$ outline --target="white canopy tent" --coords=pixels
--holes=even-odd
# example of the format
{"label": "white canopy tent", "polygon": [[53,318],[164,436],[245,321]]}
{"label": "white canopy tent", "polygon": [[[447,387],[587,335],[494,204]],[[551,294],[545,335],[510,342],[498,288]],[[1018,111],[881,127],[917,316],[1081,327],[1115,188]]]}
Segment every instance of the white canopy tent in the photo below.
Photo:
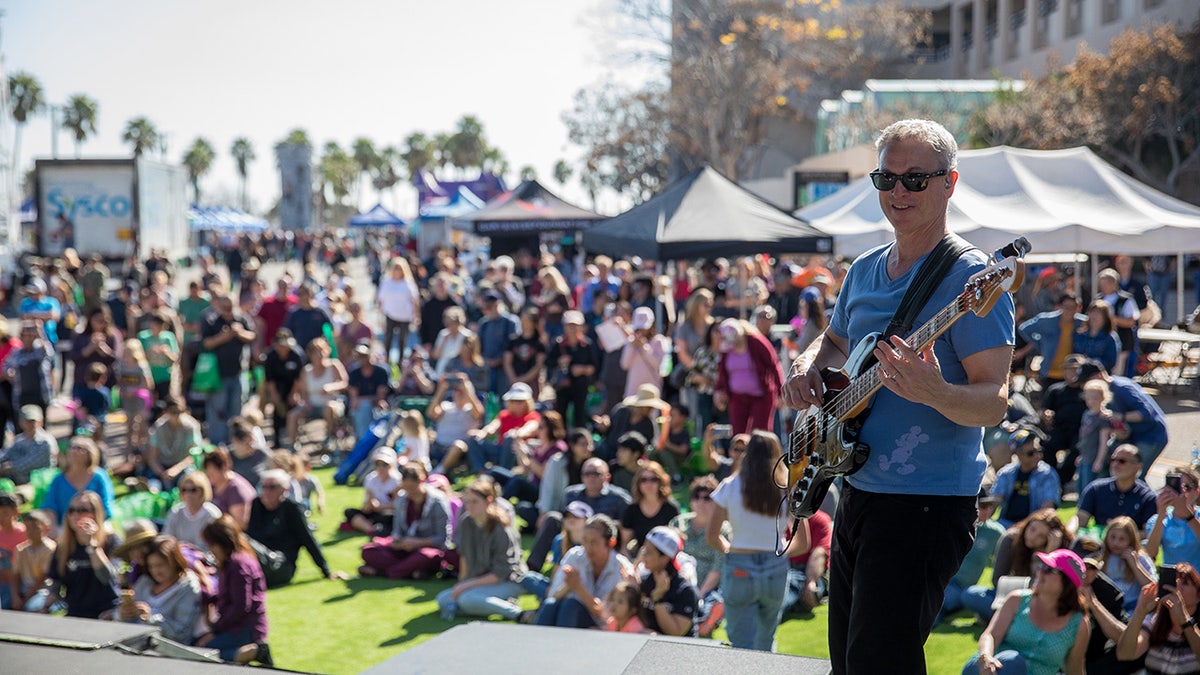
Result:
{"label": "white canopy tent", "polygon": [[[949,207],[948,227],[985,251],[996,249],[1018,236],[1028,237],[1036,253],[1075,253],[1179,256],[1177,287],[1182,291],[1184,254],[1200,252],[1200,208],[1156,191],[1112,167],[1086,147],[1047,151],[999,147],[959,152],[959,179]],[[854,181],[841,190],[796,212],[796,216],[833,237],[835,252],[852,257],[895,237],[879,206],[878,193],[867,177]],[[1182,296],[1179,292],[1179,315],[1183,315]]]}

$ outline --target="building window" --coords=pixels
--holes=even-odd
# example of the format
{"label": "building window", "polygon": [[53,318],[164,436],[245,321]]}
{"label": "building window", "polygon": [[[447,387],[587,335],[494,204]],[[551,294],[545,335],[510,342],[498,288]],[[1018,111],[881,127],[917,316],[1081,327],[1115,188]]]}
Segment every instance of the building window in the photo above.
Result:
{"label": "building window", "polygon": [[1065,33],[1065,37],[1069,38],[1080,34],[1082,31],[1083,0],[1066,0]]}
{"label": "building window", "polygon": [[1121,18],[1121,0],[1102,0],[1102,7],[1101,18],[1102,24],[1106,24],[1114,22]]}

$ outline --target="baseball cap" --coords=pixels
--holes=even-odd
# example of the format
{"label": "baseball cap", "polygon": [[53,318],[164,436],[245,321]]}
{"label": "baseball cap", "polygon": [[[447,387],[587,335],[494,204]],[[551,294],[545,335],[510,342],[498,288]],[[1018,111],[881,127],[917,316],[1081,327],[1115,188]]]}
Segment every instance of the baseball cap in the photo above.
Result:
{"label": "baseball cap", "polygon": [[567,514],[581,518],[585,520],[591,518],[594,514],[593,508],[585,502],[578,500],[576,500],[569,503],[566,508]]}
{"label": "baseball cap", "polygon": [[1075,553],[1067,549],[1058,549],[1049,553],[1036,552],[1036,557],[1045,565],[1061,572],[1078,588],[1082,581],[1084,574],[1084,561]]}
{"label": "baseball cap", "polygon": [[354,350],[354,354],[361,356],[370,356],[371,352],[370,345],[364,341],[357,344]]}
{"label": "baseball cap", "polygon": [[637,330],[648,329],[654,325],[654,311],[647,307],[639,307],[633,311],[632,322],[632,329]]}
{"label": "baseball cap", "polygon": [[488,289],[482,293],[481,298],[483,301],[490,302],[498,302],[501,298],[500,294],[496,291],[491,289]]}
{"label": "baseball cap", "polygon": [[525,383],[519,382],[514,384],[502,397],[504,401],[518,400],[533,402],[533,395],[531,387]]}
{"label": "baseball cap", "polygon": [[385,461],[391,464],[395,464],[397,460],[397,453],[392,448],[384,446],[375,450],[372,455],[372,461]]}
{"label": "baseball cap", "polygon": [[583,313],[577,310],[568,310],[562,314],[562,321],[564,325],[584,325],[585,321]]}
{"label": "baseball cap", "polygon": [[20,418],[24,420],[35,421],[43,421],[44,419],[42,409],[36,405],[28,404],[21,406],[19,412]]}
{"label": "baseball cap", "polygon": [[1041,440],[1035,431],[1027,427],[1021,427],[1011,433],[1009,437],[1010,449],[1015,450],[1028,443],[1035,443]]}
{"label": "baseball cap", "polygon": [[25,287],[26,292],[35,292],[41,294],[47,293],[47,286],[43,280],[35,278],[30,281]]}
{"label": "baseball cap", "polygon": [[438,473],[433,473],[428,475],[425,481],[425,484],[440,490],[445,490],[450,488],[450,484],[449,480],[445,475]]}
{"label": "baseball cap", "polygon": [[646,537],[646,541],[650,543],[663,554],[674,559],[682,548],[683,544],[678,534],[672,528],[665,526],[655,526]]}
{"label": "baseball cap", "polygon": [[6,492],[2,492],[0,495],[0,508],[9,507],[16,509],[19,505],[17,499],[13,494]]}
{"label": "baseball cap", "polygon": [[1089,360],[1087,356],[1077,353],[1073,353],[1066,356],[1063,363],[1064,367],[1077,367],[1085,363]]}
{"label": "baseball cap", "polygon": [[275,340],[283,342],[294,342],[294,337],[292,331],[287,328],[279,328],[275,334]]}

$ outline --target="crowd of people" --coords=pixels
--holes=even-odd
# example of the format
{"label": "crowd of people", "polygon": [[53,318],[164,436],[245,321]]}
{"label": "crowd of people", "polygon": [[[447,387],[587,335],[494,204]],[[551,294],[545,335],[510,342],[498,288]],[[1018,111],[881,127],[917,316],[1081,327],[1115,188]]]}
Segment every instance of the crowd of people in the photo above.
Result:
{"label": "crowd of people", "polygon": [[[788,411],[822,403],[818,368],[842,363],[857,339],[887,320],[905,287],[895,285],[936,242],[906,204],[886,203],[898,245],[875,250],[854,264],[816,254],[792,260],[760,255],[662,267],[653,260],[582,257],[559,245],[491,257],[441,248],[422,259],[405,241],[384,237],[231,238],[216,257],[201,256],[185,294],[167,260],[126,261],[116,273],[95,257],[29,265],[18,304],[20,336],[0,335],[0,474],[39,499],[19,520],[16,499],[0,496],[0,595],[5,607],[155,623],[173,640],[214,649],[229,660],[270,662],[264,591],[292,580],[303,548],[323,577],[335,579],[307,520],[325,501],[311,459],[333,453],[339,438],[371,444],[355,474],[362,496],[340,527],[364,535],[359,576],[397,580],[456,579],[436,600],[442,616],[498,616],[521,623],[706,637],[723,622],[733,646],[771,651],[780,619],[830,600],[830,632],[837,672],[871,667],[880,658],[915,664],[931,625],[964,608],[991,622],[968,669],[988,672],[1021,659],[1074,673],[1078,664],[1150,665],[1191,644],[1200,546],[1193,513],[1200,479],[1187,469],[1157,493],[1143,479],[1167,442],[1164,412],[1136,381],[1138,327],[1155,321],[1150,295],[1124,255],[1098,274],[1097,295],[1084,304],[1053,265],[993,315],[965,320],[921,355],[897,338],[876,350],[885,382],[862,432],[881,455],[833,491],[822,511],[794,522],[787,516],[784,462]],[[880,195],[948,197],[954,179],[923,134],[902,128],[881,140]],[[132,488],[179,495],[162,522],[113,527],[115,480]],[[905,607],[920,606],[920,621],[871,610],[855,598],[895,595],[894,575],[878,575],[873,560],[915,529],[920,532],[891,561],[894,573],[923,580],[904,589]],[[918,650],[859,650],[856,639],[884,630]],[[65,453],[45,427],[52,402],[71,416]],[[974,251],[961,258],[948,277],[961,282],[984,264]],[[925,448],[940,445],[962,459],[931,469]],[[263,261],[284,260],[290,246],[296,255],[277,278],[263,279]],[[1056,512],[1069,492],[1078,494],[1078,511],[1064,523]],[[350,275],[349,260],[366,259],[370,285]],[[1176,577],[1160,580],[1153,560],[1160,550]],[[888,174],[892,169],[928,165],[931,174]],[[1025,578],[1032,589],[1007,592],[1011,577]],[[522,611],[517,597],[535,595],[538,609]],[[1056,635],[1052,645],[1027,646],[1040,634]],[[962,290],[946,287],[930,307]]]}

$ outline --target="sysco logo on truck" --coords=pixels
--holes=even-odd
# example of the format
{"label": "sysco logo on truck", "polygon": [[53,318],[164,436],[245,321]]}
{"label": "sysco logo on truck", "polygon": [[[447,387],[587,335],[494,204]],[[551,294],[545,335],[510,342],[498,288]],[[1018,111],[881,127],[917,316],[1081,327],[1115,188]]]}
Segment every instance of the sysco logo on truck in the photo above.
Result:
{"label": "sysco logo on truck", "polygon": [[130,215],[132,208],[130,197],[124,195],[92,194],[85,193],[74,197],[64,193],[62,188],[52,188],[47,194],[46,198],[53,212],[64,215],[73,222],[78,222],[81,218],[100,217],[122,217]]}

